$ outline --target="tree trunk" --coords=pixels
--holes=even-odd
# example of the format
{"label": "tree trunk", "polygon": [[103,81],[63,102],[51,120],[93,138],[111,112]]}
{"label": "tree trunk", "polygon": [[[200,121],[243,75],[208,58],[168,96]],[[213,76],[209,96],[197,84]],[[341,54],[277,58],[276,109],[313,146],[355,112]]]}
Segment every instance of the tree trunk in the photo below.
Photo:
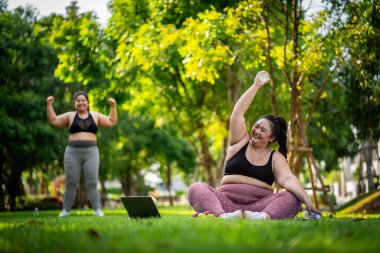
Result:
{"label": "tree trunk", "polygon": [[172,175],[171,167],[169,163],[167,166],[166,177],[166,187],[169,193],[169,200],[170,206],[173,206],[173,198],[171,192]]}
{"label": "tree trunk", "polygon": [[5,173],[4,168],[5,164],[4,159],[4,154],[0,156],[0,212],[2,211],[6,211],[5,198],[5,192],[3,187],[5,186],[5,181],[6,183],[5,177]]}
{"label": "tree trunk", "polygon": [[[232,113],[234,107],[242,92],[242,83],[238,79],[236,83],[230,64],[229,66],[228,64],[226,72],[227,74],[227,87],[228,99],[229,111],[228,116]],[[225,158],[226,160],[227,150],[229,145],[228,142],[228,137],[223,138],[223,147],[221,153],[221,155],[217,162],[217,166],[216,171],[215,178],[219,183],[222,178],[224,173]],[[226,122],[227,130],[229,129],[229,117],[225,119],[222,119],[222,121]]]}
{"label": "tree trunk", "polygon": [[[23,171],[16,166],[15,165],[11,171],[11,174],[6,186],[8,194],[9,194],[9,201],[10,211],[15,211],[18,207],[16,201],[17,197],[20,197],[24,195],[23,184],[22,185],[21,175],[21,171]],[[22,207],[24,203],[22,199],[20,199],[20,207]]]}
{"label": "tree trunk", "polygon": [[[297,150],[297,147],[303,147],[302,142],[300,138],[300,134],[296,124],[297,120],[302,121],[301,90],[302,90],[301,83],[301,76],[295,64],[293,68],[292,74],[288,75],[290,83],[289,84],[291,88],[291,110],[289,130],[288,135],[289,137],[288,142],[288,146],[290,151],[288,159],[290,167],[295,175],[298,177],[300,171],[302,159],[302,153]],[[298,32],[300,15],[297,0],[292,0],[292,23],[293,57],[293,61],[296,62],[298,58]]]}
{"label": "tree trunk", "polygon": [[[242,84],[238,79],[236,83],[230,66],[227,66],[227,90],[228,94],[229,114],[231,114],[236,103],[239,98],[242,94],[241,95],[242,89]],[[227,120],[228,123],[229,119],[229,117]]]}
{"label": "tree trunk", "polygon": [[124,174],[123,172],[122,175],[120,179],[120,182],[122,186],[122,190],[123,190],[125,196],[130,196],[131,194],[131,173],[130,168],[127,167]]}
{"label": "tree trunk", "polygon": [[80,209],[84,208],[87,204],[88,200],[87,199],[86,189],[83,177],[81,174],[80,179],[79,186],[76,192],[76,197],[73,206],[75,208],[80,208]]}
{"label": "tree trunk", "polygon": [[107,198],[107,189],[105,185],[105,181],[104,180],[100,180],[101,188],[101,206],[104,207],[105,207]]}
{"label": "tree trunk", "polygon": [[49,196],[49,192],[47,184],[45,179],[44,172],[42,171],[39,182],[40,187],[41,191],[41,193],[45,195],[47,197]]}
{"label": "tree trunk", "polygon": [[203,132],[203,129],[201,129],[199,139],[201,143],[202,161],[203,159],[202,163],[206,173],[206,178],[208,183],[211,187],[215,187],[215,179],[214,174],[212,168],[212,159],[211,155],[209,151],[209,146],[208,141],[206,136]]}
{"label": "tree trunk", "polygon": [[375,189],[374,179],[372,171],[373,165],[373,157],[372,142],[370,141],[365,141],[362,146],[362,150],[364,159],[366,164],[366,176],[368,184],[368,189],[369,191],[373,189]]}
{"label": "tree trunk", "polygon": [[32,171],[29,171],[27,179],[28,189],[28,194],[32,195],[36,194],[35,189],[34,191],[35,186],[33,178]]}
{"label": "tree trunk", "polygon": [[216,179],[219,183],[220,182],[223,176],[224,172],[224,168],[227,151],[228,145],[228,139],[226,136],[223,140],[223,147],[221,153],[221,155],[217,163]]}
{"label": "tree trunk", "polygon": [[302,159],[302,153],[297,150],[297,147],[301,147],[303,146],[302,142],[300,138],[299,128],[297,126],[297,120],[299,117],[302,121],[301,112],[301,106],[300,97],[301,95],[295,84],[291,86],[296,86],[292,88],[291,97],[291,111],[289,128],[288,137],[289,135],[288,144],[289,154],[288,159],[289,165],[294,174],[298,177],[300,170]]}
{"label": "tree trunk", "polygon": [[359,162],[359,169],[358,167],[359,173],[359,177],[358,192],[359,196],[361,193],[365,193],[365,187],[363,173],[363,165],[362,167],[363,161],[363,155],[361,152]]}
{"label": "tree trunk", "polygon": [[145,194],[144,189],[144,177],[141,175],[140,170],[136,170],[136,169],[132,171],[136,172],[134,173],[136,180],[134,180],[130,187],[130,194],[133,195],[140,195]]}

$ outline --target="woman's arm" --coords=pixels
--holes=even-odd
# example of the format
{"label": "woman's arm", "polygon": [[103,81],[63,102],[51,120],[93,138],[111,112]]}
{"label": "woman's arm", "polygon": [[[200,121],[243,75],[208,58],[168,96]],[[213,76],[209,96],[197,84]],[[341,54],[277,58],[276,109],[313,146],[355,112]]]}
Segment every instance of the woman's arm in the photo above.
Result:
{"label": "woman's arm", "polygon": [[289,192],[293,193],[298,199],[306,205],[306,208],[309,213],[312,211],[321,214],[319,210],[314,207],[307,194],[300,182],[298,178],[292,173],[288,164],[284,156],[277,152],[274,155],[274,161],[273,170],[276,181],[278,185],[282,187]]}
{"label": "woman's arm", "polygon": [[49,124],[54,127],[58,128],[62,128],[68,126],[69,122],[69,112],[62,114],[58,116],[56,114],[53,107],[54,98],[53,96],[49,96],[47,99],[47,116]]}
{"label": "woman's arm", "polygon": [[104,115],[100,113],[98,113],[98,125],[104,127],[111,127],[115,125],[116,125],[118,116],[117,114],[117,110],[116,103],[115,99],[111,98],[109,99],[108,100],[109,105],[110,103],[111,108],[109,116]]}
{"label": "woman's arm", "polygon": [[265,71],[260,71],[256,76],[254,82],[251,86],[239,99],[235,105],[230,117],[230,124],[229,143],[231,146],[239,142],[244,138],[248,137],[244,115],[248,109],[254,98],[257,92],[265,83],[270,80],[262,81],[259,79],[260,74],[265,73]]}

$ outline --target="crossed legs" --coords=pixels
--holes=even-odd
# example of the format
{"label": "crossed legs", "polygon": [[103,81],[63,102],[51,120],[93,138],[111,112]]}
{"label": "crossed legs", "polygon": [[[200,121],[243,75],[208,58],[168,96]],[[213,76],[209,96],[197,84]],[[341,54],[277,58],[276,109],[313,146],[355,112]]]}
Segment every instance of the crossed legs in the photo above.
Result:
{"label": "crossed legs", "polygon": [[204,212],[208,211],[216,216],[223,216],[223,214],[233,212],[238,210],[256,212],[261,212],[268,215],[270,219],[292,219],[300,210],[300,201],[292,194],[288,192],[283,192],[275,194],[268,190],[255,186],[244,184],[230,184],[224,185],[218,190],[215,189],[203,183],[198,182],[190,185],[188,192],[188,199],[190,204],[196,212]]}

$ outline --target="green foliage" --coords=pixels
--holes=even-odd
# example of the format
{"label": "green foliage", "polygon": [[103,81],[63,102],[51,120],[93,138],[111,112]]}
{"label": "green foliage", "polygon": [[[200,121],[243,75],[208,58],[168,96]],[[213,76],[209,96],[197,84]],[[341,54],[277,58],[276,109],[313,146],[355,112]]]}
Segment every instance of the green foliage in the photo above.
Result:
{"label": "green foliage", "polygon": [[171,133],[165,129],[155,128],[152,133],[152,146],[154,147],[152,151],[153,153],[153,157],[157,156],[157,160],[165,164],[169,164],[176,163],[179,169],[185,171],[183,172],[189,173],[194,170],[196,160],[194,151],[190,145],[183,139],[178,136],[177,137],[175,133]]}
{"label": "green foliage", "polygon": [[380,137],[380,103],[379,99],[380,91],[380,84],[379,80],[380,70],[380,65],[379,61],[380,55],[380,4],[376,1],[358,1],[354,3],[347,3],[345,11],[347,17],[340,22],[346,26],[345,33],[342,34],[345,47],[347,51],[347,56],[346,61],[339,73],[339,80],[342,84],[343,91],[346,97],[346,105],[344,112],[351,115],[357,136],[361,140],[372,139],[376,142]]}
{"label": "green foliage", "polygon": [[195,165],[195,155],[193,150],[187,142],[172,132],[159,127],[155,127],[154,121],[146,117],[142,117],[131,114],[126,111],[119,112],[119,122],[113,129],[100,129],[100,135],[98,141],[101,156],[100,173],[103,180],[110,179],[119,178],[122,183],[124,193],[128,193],[132,189],[137,189],[140,194],[147,193],[144,189],[144,182],[141,182],[143,174],[142,170],[149,170],[152,165],[159,162],[164,173],[168,165],[175,165],[176,168],[187,173],[193,170]]}
{"label": "green foliage", "polygon": [[58,153],[62,150],[62,146],[54,144],[60,139],[49,126],[46,120],[46,97],[61,88],[51,86],[51,83],[56,83],[53,74],[56,59],[53,51],[46,43],[46,37],[34,30],[35,18],[33,10],[20,8],[12,12],[4,12],[0,14],[0,50],[2,54],[0,65],[2,72],[0,76],[0,91],[1,95],[0,108],[0,134],[1,138],[0,147],[1,156],[0,183],[0,210],[5,210],[5,195],[9,196],[8,203],[11,209],[15,208],[17,196],[24,195],[21,183],[21,175],[22,171],[34,169],[42,164],[48,164],[55,160]]}
{"label": "green foliage", "polygon": [[[334,85],[334,86],[325,98],[320,101],[319,105],[319,109],[315,114],[314,118],[311,120],[309,129],[308,130],[308,134],[313,137],[310,140],[310,145],[314,147],[313,154],[318,161],[322,161],[326,164],[325,169],[327,171],[338,169],[338,157],[351,156],[356,154],[358,150],[359,144],[353,132],[353,128],[351,114],[345,112],[347,98],[342,92],[338,85]],[[344,117],[340,116],[345,113]],[[338,127],[340,131],[336,131]]]}
{"label": "green foliage", "polygon": [[233,55],[230,49],[227,45],[223,45],[220,40],[220,32],[223,28],[219,26],[222,20],[221,21],[222,14],[212,10],[210,11],[206,10],[205,12],[198,15],[200,19],[196,20],[188,18],[184,24],[183,30],[180,35],[182,40],[184,40],[178,50],[181,57],[184,68],[185,76],[191,80],[195,80],[200,83],[204,82],[212,84],[215,84],[216,80],[220,78],[220,74],[226,65],[231,65],[233,62]]}
{"label": "green foliage", "polygon": [[55,71],[56,76],[67,83],[78,82],[85,84],[94,83],[100,83],[104,80],[105,72],[108,66],[107,58],[104,52],[106,46],[102,39],[102,31],[99,26],[93,13],[89,12],[79,15],[76,2],[72,2],[67,8],[67,18],[55,18],[50,40],[51,45],[57,50],[58,54],[59,63]]}

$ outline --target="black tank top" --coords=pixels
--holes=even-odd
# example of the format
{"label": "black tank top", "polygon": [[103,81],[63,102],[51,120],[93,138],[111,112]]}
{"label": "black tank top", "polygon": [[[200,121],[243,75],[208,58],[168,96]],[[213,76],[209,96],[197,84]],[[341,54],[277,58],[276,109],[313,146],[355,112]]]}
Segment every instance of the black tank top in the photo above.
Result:
{"label": "black tank top", "polygon": [[89,112],[89,116],[85,119],[81,119],[78,115],[78,112],[76,112],[74,119],[69,129],[70,133],[72,134],[80,132],[90,132],[96,134],[97,132],[97,128],[98,128],[91,114]]}
{"label": "black tank top", "polygon": [[225,167],[225,171],[224,175],[241,175],[246,176],[257,179],[266,183],[272,185],[274,181],[274,177],[272,169],[272,157],[274,152],[274,149],[271,153],[267,164],[260,166],[254,165],[249,162],[245,155],[249,142],[244,146],[231,158],[227,162]]}

